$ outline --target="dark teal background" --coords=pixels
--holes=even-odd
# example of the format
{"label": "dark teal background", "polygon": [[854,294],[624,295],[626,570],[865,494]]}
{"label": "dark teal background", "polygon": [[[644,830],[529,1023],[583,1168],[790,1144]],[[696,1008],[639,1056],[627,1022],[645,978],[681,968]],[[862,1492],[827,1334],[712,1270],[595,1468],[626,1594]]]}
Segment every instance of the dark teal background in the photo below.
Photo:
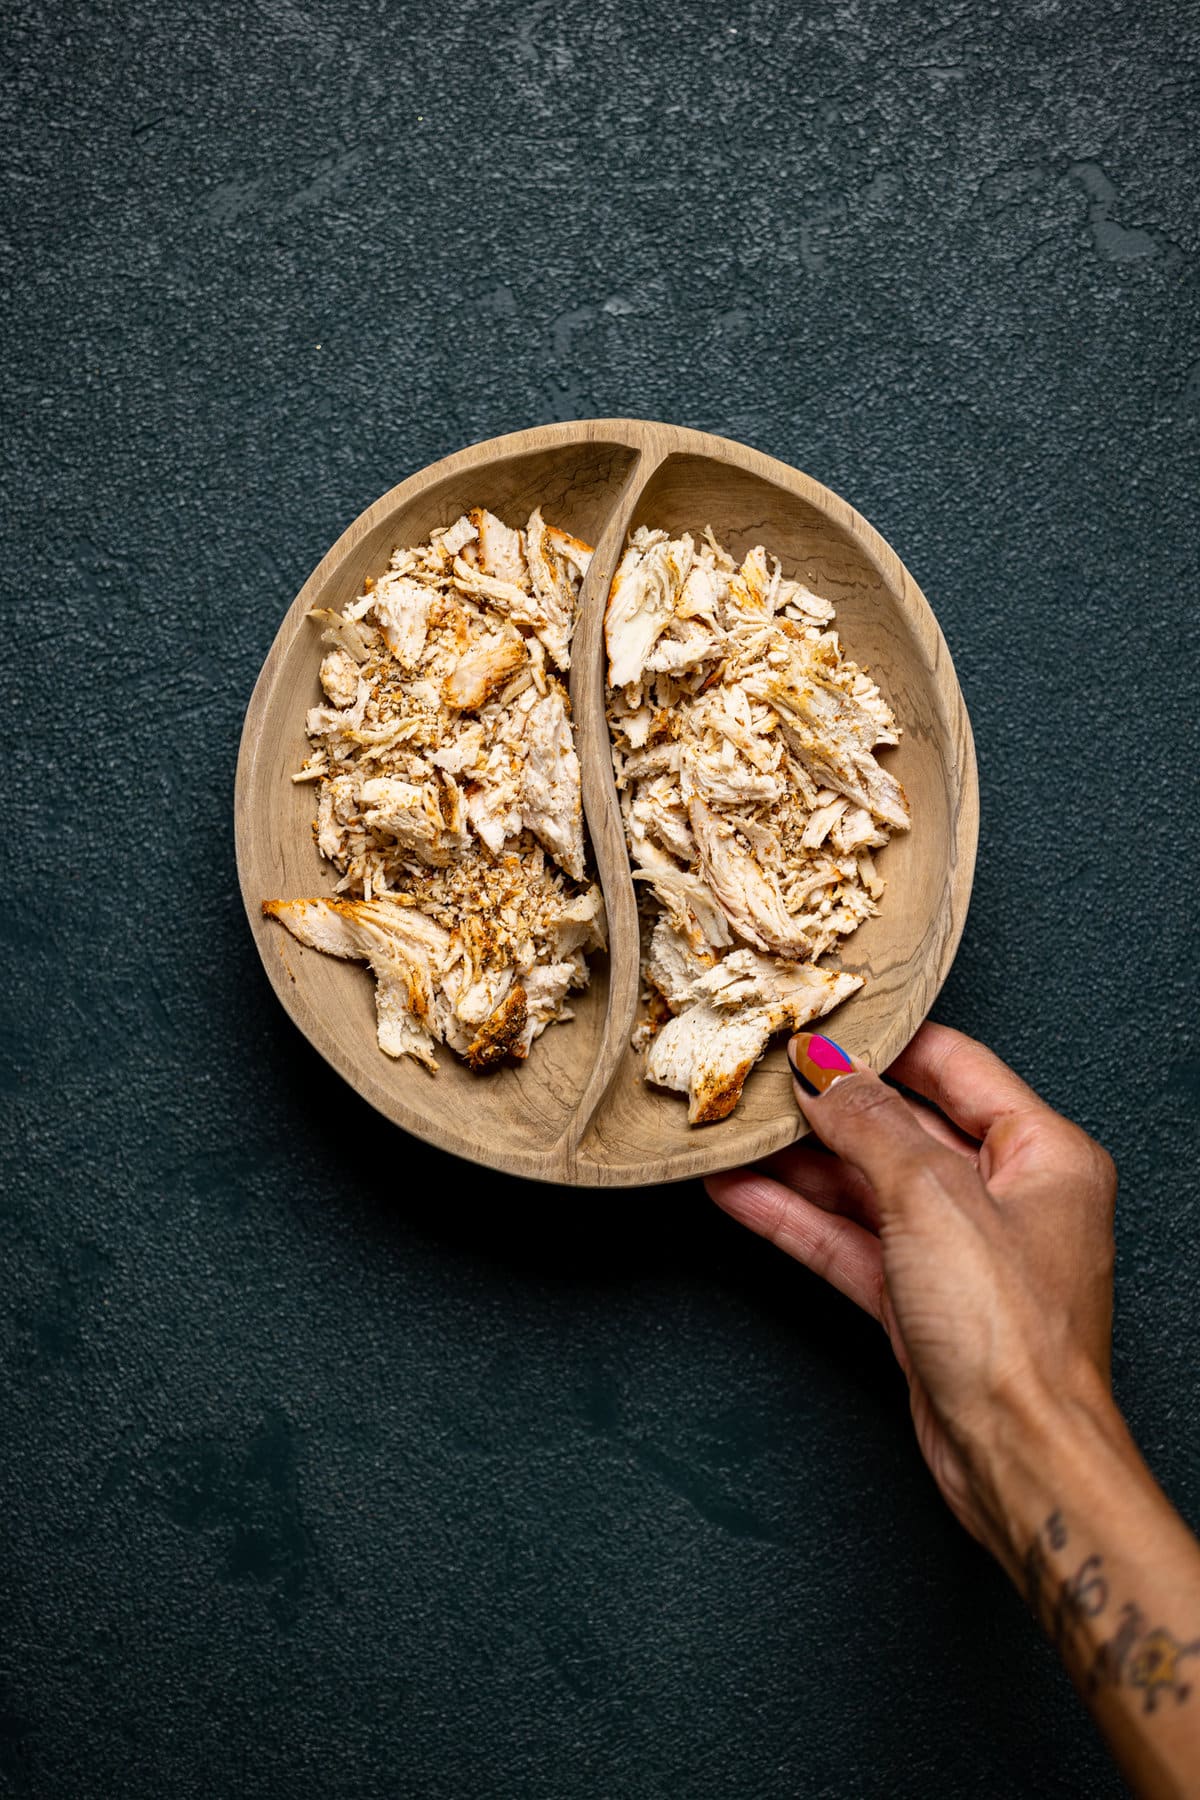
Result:
{"label": "dark teal background", "polygon": [[1069,1688],[1001,1577],[946,1516],[910,1440],[902,1385],[875,1328],[712,1210],[698,1186],[605,1195],[535,1188],[464,1167],[391,1130],[323,1068],[268,992],[240,908],[232,850],[232,776],[244,705],[286,605],[330,541],[387,486],[463,443],[546,419],[632,413],[744,438],[844,493],[896,545],[947,632],[977,733],[984,817],[973,912],[937,1015],[984,1038],[1113,1150],[1120,1166],[1116,1388],[1154,1468],[1193,1525],[1200,1521],[1200,1203],[1196,1175],[1196,484],[1199,393],[1195,4],[836,0],[820,6],[580,3],[61,3],[4,7],[5,906],[3,1310],[0,1792],[65,1800],[677,1797],[1113,1795],[1121,1790]]}

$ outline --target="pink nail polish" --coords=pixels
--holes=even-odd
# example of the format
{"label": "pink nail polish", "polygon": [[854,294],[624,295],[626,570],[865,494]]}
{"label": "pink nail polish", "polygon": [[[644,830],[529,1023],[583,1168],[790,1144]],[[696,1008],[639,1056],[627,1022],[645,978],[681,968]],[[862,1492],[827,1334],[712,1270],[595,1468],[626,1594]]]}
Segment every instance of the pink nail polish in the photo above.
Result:
{"label": "pink nail polish", "polygon": [[804,1088],[814,1094],[824,1093],[840,1077],[854,1072],[854,1065],[849,1055],[833,1040],[820,1034],[799,1033],[790,1040],[788,1047],[788,1059],[794,1074]]}

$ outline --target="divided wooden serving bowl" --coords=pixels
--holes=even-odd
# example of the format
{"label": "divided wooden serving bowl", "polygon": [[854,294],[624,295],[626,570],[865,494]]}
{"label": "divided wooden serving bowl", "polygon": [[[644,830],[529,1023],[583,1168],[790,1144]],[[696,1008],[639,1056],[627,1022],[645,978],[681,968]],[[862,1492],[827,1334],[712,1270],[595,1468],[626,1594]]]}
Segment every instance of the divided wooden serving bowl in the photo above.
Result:
{"label": "divided wooden serving bowl", "polygon": [[[902,743],[885,757],[910,799],[914,824],[880,855],[887,888],[880,912],[845,942],[842,966],[866,976],[866,985],[832,1016],[829,1028],[844,1046],[882,1069],[900,1052],[927,1014],[950,968],[965,923],[978,829],[978,788],[970,725],[946,644],[923,594],[889,546],[847,503],[802,473],[737,443],[660,424],[618,418],[541,427],[476,445],[418,472],[376,501],[347,529],[306,582],[281,624],[247,709],[236,780],[236,844],[243,899],[264,965],[283,1006],[316,1048],[369,1102],[406,1131],[475,1162],[529,1178],[583,1186],[647,1184],[690,1177],[762,1157],[801,1135],[782,1043],[767,1051],[729,1119],[699,1128],[687,1125],[685,1097],[647,1087],[630,1043],[640,986],[636,904],[615,791],[604,711],[603,615],[610,582],[629,530],[643,523],[699,534],[707,524],[738,555],[761,541],[784,569],[833,601],[847,654],[870,668],[903,724]],[[524,1063],[476,1076],[446,1049],[433,1076],[411,1060],[391,1061],[377,1046],[370,971],[305,948],[260,911],[263,899],[331,893],[336,878],[313,844],[314,790],[289,779],[308,753],[304,714],[318,700],[319,634],[306,616],[311,606],[346,607],[361,590],[364,576],[382,572],[395,545],[418,543],[471,507],[482,504],[516,526],[540,503],[549,521],[597,546],[581,597],[570,678],[588,832],[608,911],[610,955],[593,959],[591,985],[574,1000],[575,1020],[547,1028]]]}

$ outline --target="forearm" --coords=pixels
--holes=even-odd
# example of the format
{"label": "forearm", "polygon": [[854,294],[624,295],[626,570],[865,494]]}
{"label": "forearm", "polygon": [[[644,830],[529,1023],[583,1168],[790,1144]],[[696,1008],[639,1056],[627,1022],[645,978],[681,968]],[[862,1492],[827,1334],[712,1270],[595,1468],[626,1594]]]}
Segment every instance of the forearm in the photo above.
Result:
{"label": "forearm", "polygon": [[1136,1793],[1154,1797],[1200,1795],[1200,1546],[1157,1487],[1111,1403],[1099,1391],[1086,1403],[1066,1403],[1042,1393],[1003,1410],[986,1448],[971,1457],[1000,1557],[1054,1644]]}

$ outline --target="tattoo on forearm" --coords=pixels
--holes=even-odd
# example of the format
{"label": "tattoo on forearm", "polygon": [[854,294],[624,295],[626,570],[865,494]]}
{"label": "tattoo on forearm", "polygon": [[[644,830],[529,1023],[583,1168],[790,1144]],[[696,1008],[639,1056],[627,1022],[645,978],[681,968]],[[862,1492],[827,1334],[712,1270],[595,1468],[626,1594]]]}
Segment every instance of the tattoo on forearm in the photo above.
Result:
{"label": "tattoo on forearm", "polygon": [[1133,1601],[1122,1604],[1112,1632],[1093,1649],[1085,1642],[1084,1625],[1104,1613],[1110,1597],[1101,1555],[1091,1553],[1071,1575],[1055,1576],[1050,1567],[1050,1553],[1066,1549],[1070,1534],[1059,1510],[1050,1515],[1026,1552],[1023,1567],[1026,1600],[1058,1651],[1077,1670],[1086,1697],[1090,1699],[1105,1687],[1127,1686],[1142,1692],[1145,1713],[1153,1713],[1161,1699],[1173,1694],[1178,1704],[1188,1700],[1193,1684],[1182,1675],[1181,1666],[1188,1658],[1200,1656],[1200,1638],[1183,1643],[1161,1625],[1148,1629],[1145,1615]]}

